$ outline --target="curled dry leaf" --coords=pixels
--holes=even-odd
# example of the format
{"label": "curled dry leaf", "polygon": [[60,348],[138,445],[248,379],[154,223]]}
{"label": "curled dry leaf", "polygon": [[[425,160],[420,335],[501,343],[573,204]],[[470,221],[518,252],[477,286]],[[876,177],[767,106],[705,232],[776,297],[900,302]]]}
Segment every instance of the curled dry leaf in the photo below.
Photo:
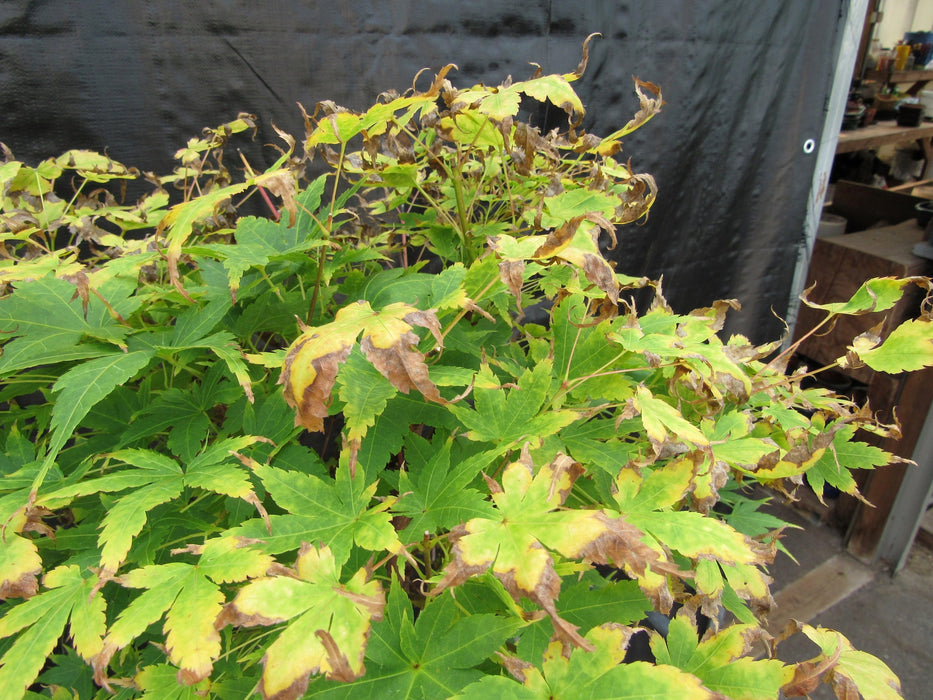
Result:
{"label": "curled dry leaf", "polygon": [[619,196],[622,202],[615,212],[615,223],[621,225],[636,221],[646,215],[656,199],[658,188],[653,176],[644,173],[632,175],[628,182],[629,188]]}
{"label": "curled dry leaf", "polygon": [[639,98],[640,108],[633,117],[623,129],[628,132],[635,130],[661,111],[661,108],[664,103],[662,97],[660,87],[650,82],[641,80],[633,75],[633,80],[635,84],[635,91]]}
{"label": "curled dry leaf", "polygon": [[521,298],[521,289],[523,282],[523,274],[525,267],[525,262],[522,260],[504,260],[499,263],[500,280],[504,283],[516,300],[517,307],[520,313],[522,311]]}
{"label": "curled dry leaf", "polygon": [[289,214],[289,225],[294,227],[298,214],[298,207],[296,199],[297,189],[297,182],[293,173],[288,170],[282,169],[259,175],[254,182],[259,187],[263,187],[276,196],[282,199],[284,207]]}
{"label": "curled dry leaf", "polygon": [[602,37],[602,34],[598,32],[594,32],[587,36],[583,43],[582,50],[582,58],[576,69],[571,73],[564,76],[567,80],[572,80],[579,79],[585,73],[589,58],[589,44],[594,37]]}

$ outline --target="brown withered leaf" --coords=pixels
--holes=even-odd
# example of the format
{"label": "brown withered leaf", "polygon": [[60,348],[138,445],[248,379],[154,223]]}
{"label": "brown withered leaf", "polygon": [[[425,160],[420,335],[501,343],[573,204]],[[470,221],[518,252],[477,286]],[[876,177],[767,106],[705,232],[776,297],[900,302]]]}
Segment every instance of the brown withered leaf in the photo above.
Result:
{"label": "brown withered leaf", "polygon": [[72,297],[72,301],[80,297],[81,299],[83,315],[86,322],[87,319],[90,293],[89,290],[89,281],[85,273],[80,271],[76,273],[63,275],[63,278],[75,285],[76,289],[74,296]]}
{"label": "brown withered leaf", "polygon": [[255,182],[258,187],[263,187],[276,196],[282,199],[284,208],[289,213],[289,225],[294,226],[297,220],[298,208],[296,199],[297,191],[297,181],[294,174],[286,169],[282,169],[260,175],[256,178]]}
{"label": "brown withered leaf", "polygon": [[586,220],[597,225],[601,229],[605,231],[610,237],[612,242],[608,249],[611,250],[615,248],[617,244],[617,239],[614,224],[604,215],[599,212],[588,212],[585,216]]}
{"label": "brown withered leaf", "polygon": [[533,254],[533,258],[545,258],[554,256],[569,245],[574,235],[585,218],[585,216],[581,215],[568,220],[552,231],[548,233],[544,241]]}
{"label": "brown withered leaf", "polygon": [[328,674],[328,679],[346,682],[351,682],[359,676],[354,672],[346,655],[341,651],[333,637],[327,630],[319,629],[314,632],[320,640],[327,654],[327,660],[331,670]]}
{"label": "brown withered leaf", "polygon": [[615,237],[612,225],[605,217],[598,214],[584,214],[567,220],[548,234],[532,255],[534,259],[548,261],[556,259],[570,263],[583,271],[586,278],[604,292],[612,304],[618,304],[620,286],[612,267],[600,252],[597,239],[599,229],[610,231],[614,242]]}
{"label": "brown withered leaf", "polygon": [[716,332],[720,331],[723,327],[726,316],[730,310],[741,311],[741,304],[737,299],[716,300],[711,307],[698,308],[691,311],[689,315],[697,317],[710,319],[710,329]]}
{"label": "brown withered leaf", "polygon": [[363,353],[372,364],[401,392],[407,394],[414,387],[426,398],[437,403],[445,403],[436,386],[430,379],[423,355],[416,350],[410,349],[417,345],[419,339],[414,333],[408,332],[401,335],[397,343],[385,348],[375,346],[371,336],[365,336],[361,341],[360,346]]}
{"label": "brown withered leaf", "polygon": [[48,513],[47,509],[34,505],[34,495],[25,506],[20,508],[9,518],[0,531],[0,596],[0,600],[15,598],[30,598],[38,592],[38,576],[42,571],[42,561],[35,542],[30,538],[21,536],[21,532],[32,531],[47,535],[51,533],[50,529],[41,519],[43,513]]}
{"label": "brown withered leaf", "polygon": [[[782,694],[789,697],[807,697],[816,690],[825,676],[837,665],[843,649],[841,644],[836,647],[834,654],[820,658],[798,663],[795,668],[792,680],[780,688]],[[776,644],[801,631],[803,627],[801,623],[791,619],[786,628],[777,637]],[[852,697],[857,699],[861,696],[856,692]]]}
{"label": "brown withered leaf", "polygon": [[633,80],[635,84],[635,90],[639,100],[640,108],[629,122],[622,129],[628,132],[633,131],[649,120],[659,112],[664,103],[662,97],[660,87],[650,82],[641,80],[633,75]]}
{"label": "brown withered leaf", "polygon": [[[572,145],[574,152],[581,153],[591,152],[596,150],[602,142],[601,138],[593,134],[587,133],[582,133]],[[621,145],[617,144],[618,147],[614,153],[621,149]],[[612,153],[606,154],[611,155]]]}
{"label": "brown withered leaf", "polygon": [[[353,345],[342,345],[322,355],[308,358],[304,367],[294,368],[294,364],[306,346],[311,344],[319,336],[315,335],[293,346],[287,354],[280,381],[285,387],[283,394],[288,405],[297,409],[296,424],[312,432],[323,430],[323,419],[327,416],[333,387],[340,364],[347,359]],[[296,386],[301,387],[300,394],[296,394]],[[308,348],[316,350],[320,343]]]}
{"label": "brown withered leaf", "polygon": [[620,195],[621,204],[616,209],[614,220],[616,224],[621,225],[633,222],[646,215],[656,199],[658,189],[654,178],[649,174],[634,174],[628,181],[629,189]]}
{"label": "brown withered leaf", "polygon": [[602,34],[598,32],[594,32],[587,36],[584,41],[582,47],[582,58],[576,69],[571,73],[564,76],[566,79],[570,80],[579,79],[585,73],[589,58],[589,45],[591,40],[595,37],[602,37]]}
{"label": "brown withered leaf", "polygon": [[504,654],[500,652],[495,653],[500,659],[505,669],[518,681],[524,683],[526,679],[526,673],[530,670],[534,668],[534,665],[511,655]]}
{"label": "brown withered leaf", "polygon": [[608,299],[614,304],[618,303],[619,296],[618,285],[613,270],[602,256],[590,253],[583,254],[583,268],[586,278],[601,290],[606,293]]}
{"label": "brown withered leaf", "polygon": [[525,267],[525,262],[522,260],[504,260],[499,263],[500,280],[504,283],[516,300],[518,311],[522,312],[521,297],[521,290],[523,282],[523,274]]}
{"label": "brown withered leaf", "polygon": [[3,554],[4,566],[0,567],[0,600],[7,600],[13,598],[31,598],[38,592],[38,576],[42,570],[42,563],[37,551],[36,545],[29,539],[8,532],[4,541],[0,545],[6,550]]}

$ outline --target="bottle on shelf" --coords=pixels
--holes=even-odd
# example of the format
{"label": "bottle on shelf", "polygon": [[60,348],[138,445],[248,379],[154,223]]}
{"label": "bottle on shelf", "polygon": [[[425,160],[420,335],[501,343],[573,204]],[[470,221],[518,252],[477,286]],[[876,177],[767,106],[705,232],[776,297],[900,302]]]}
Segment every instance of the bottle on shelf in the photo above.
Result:
{"label": "bottle on shelf", "polygon": [[900,41],[899,41],[895,48],[894,71],[902,71],[906,69],[907,61],[910,54],[910,46]]}
{"label": "bottle on shelf", "polygon": [[878,64],[878,71],[884,73],[888,72],[892,67],[891,49],[886,48],[882,48],[879,53]]}

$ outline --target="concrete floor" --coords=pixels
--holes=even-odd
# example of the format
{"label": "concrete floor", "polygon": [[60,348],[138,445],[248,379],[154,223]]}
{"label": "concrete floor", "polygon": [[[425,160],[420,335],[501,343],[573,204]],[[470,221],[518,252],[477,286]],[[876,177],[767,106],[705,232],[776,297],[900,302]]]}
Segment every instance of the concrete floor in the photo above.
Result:
{"label": "concrete floor", "polygon": [[[772,617],[787,614],[799,619],[797,612],[803,612],[809,624],[834,629],[846,636],[855,648],[875,655],[887,664],[900,678],[903,697],[907,700],[927,700],[933,697],[933,551],[921,543],[915,543],[906,567],[893,577],[885,570],[866,567],[844,552],[841,533],[792,508],[778,504],[771,506],[771,511],[788,522],[802,525],[805,529],[788,531],[783,543],[799,562],[799,566],[781,553],[769,571],[775,580],[771,587],[777,601],[782,601],[782,590],[791,610],[776,610]],[[792,586],[813,569],[830,561],[841,564],[847,575],[827,577],[824,587],[811,597],[818,598],[824,594],[841,599],[822,608],[809,608],[787,594]],[[804,635],[796,635],[779,646],[778,655],[783,662],[808,660],[817,654],[817,648]],[[811,697],[821,700],[832,700],[835,696],[830,687],[823,684]]]}

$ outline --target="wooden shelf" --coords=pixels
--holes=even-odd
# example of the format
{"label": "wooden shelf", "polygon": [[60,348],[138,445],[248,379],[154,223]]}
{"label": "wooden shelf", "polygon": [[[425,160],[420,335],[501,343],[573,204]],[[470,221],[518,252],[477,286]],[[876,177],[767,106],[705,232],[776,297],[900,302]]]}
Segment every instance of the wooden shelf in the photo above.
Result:
{"label": "wooden shelf", "polygon": [[918,70],[902,71],[887,71],[883,72],[875,70],[866,71],[865,77],[867,80],[876,81],[885,85],[890,85],[908,83],[913,83],[911,87],[907,89],[907,95],[916,95],[921,91],[928,81],[933,80],[933,70],[919,69]]}
{"label": "wooden shelf", "polygon": [[916,127],[906,127],[898,126],[894,122],[878,123],[865,127],[841,132],[835,153],[844,153],[873,148],[885,145],[917,140],[930,139],[933,135],[933,122],[924,122]]}
{"label": "wooden shelf", "polygon": [[900,71],[885,72],[881,72],[876,70],[870,70],[866,72],[866,79],[882,82],[897,83],[917,82],[933,80],[933,70],[919,69],[920,70]]}
{"label": "wooden shelf", "polygon": [[898,126],[892,122],[875,124],[853,130],[841,131],[836,149],[837,154],[863,150],[901,143],[915,141],[921,146],[924,155],[925,163],[922,179],[930,179],[933,175],[933,122],[923,122],[915,127],[908,127]]}

